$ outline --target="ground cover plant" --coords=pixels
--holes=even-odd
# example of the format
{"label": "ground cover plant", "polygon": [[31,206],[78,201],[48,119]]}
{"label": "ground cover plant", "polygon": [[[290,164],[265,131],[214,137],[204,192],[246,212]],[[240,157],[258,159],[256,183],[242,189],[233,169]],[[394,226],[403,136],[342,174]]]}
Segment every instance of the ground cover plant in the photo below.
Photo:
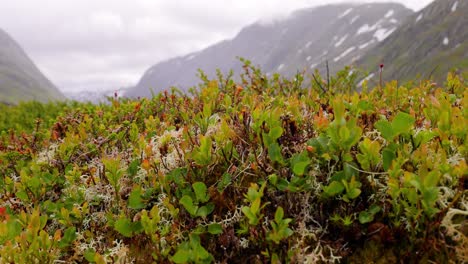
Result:
{"label": "ground cover plant", "polygon": [[[369,87],[365,81],[357,92],[357,75],[346,70],[324,81],[316,72],[308,85],[301,73],[290,81],[277,75],[269,78],[247,62],[238,83],[218,73],[218,80],[209,80],[201,73],[203,83],[186,96],[175,89],[138,100],[109,98],[109,104],[96,105],[76,103],[25,106],[4,106],[0,116],[0,263],[297,263],[396,263],[405,262],[462,263],[468,261],[467,217],[468,207],[466,186],[467,166],[468,89],[466,80],[451,73],[443,85],[426,82],[405,85],[389,82],[380,87]],[[37,120],[33,113],[42,115]]]}

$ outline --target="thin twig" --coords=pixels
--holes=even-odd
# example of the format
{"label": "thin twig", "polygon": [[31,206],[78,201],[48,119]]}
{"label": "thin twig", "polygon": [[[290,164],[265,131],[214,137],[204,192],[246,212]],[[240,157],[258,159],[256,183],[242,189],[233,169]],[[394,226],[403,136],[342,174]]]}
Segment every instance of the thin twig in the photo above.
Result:
{"label": "thin twig", "polygon": [[316,74],[312,74],[312,75],[314,79],[314,80],[319,87],[320,87],[324,94],[325,93],[327,92],[327,89],[326,91],[318,80],[316,76],[314,75]]}
{"label": "thin twig", "polygon": [[430,80],[433,74],[439,67],[439,65],[436,65],[430,73],[427,78],[427,80]]}
{"label": "thin twig", "polygon": [[389,173],[385,172],[372,172],[361,170],[348,163],[347,166],[348,166],[356,170],[357,171],[368,174],[381,175],[386,175]]}
{"label": "thin twig", "polygon": [[379,77],[380,78],[379,80],[379,84],[381,91],[383,89],[382,78],[383,68],[380,68]]}
{"label": "thin twig", "polygon": [[383,61],[379,66],[379,71],[380,69],[379,73],[380,77],[379,75],[380,79],[379,84],[380,86],[380,90],[383,90],[383,78],[382,78],[384,66]]}
{"label": "thin twig", "polygon": [[328,60],[326,60],[326,64],[327,76],[327,89],[329,92],[330,88],[330,76],[329,72],[330,73],[329,69],[329,65]]}

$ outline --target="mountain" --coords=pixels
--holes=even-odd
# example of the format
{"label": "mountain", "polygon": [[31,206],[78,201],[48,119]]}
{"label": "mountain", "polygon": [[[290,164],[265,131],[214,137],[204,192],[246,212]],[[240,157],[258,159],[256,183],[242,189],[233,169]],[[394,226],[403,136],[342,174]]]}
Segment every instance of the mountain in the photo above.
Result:
{"label": "mountain", "polygon": [[296,11],[284,19],[270,22],[261,21],[243,28],[233,39],[220,42],[203,50],[180,57],[173,58],[155,65],[147,70],[137,85],[126,94],[130,96],[151,96],[150,88],[157,92],[172,86],[186,89],[200,82],[196,72],[200,68],[212,78],[217,68],[225,73],[232,69],[238,74],[242,69],[242,64],[236,57],[243,57],[252,61],[256,65],[269,74],[276,72],[286,75],[293,75],[299,70],[310,70],[318,67],[323,68],[325,60],[329,61],[330,70],[334,72],[354,62],[386,38],[399,27],[404,19],[413,13],[401,4],[389,3],[375,3],[373,4],[346,4],[330,5]]}
{"label": "mountain", "polygon": [[40,71],[22,49],[7,33],[0,29],[0,102],[7,103],[15,103],[19,101],[34,100],[43,101],[64,99],[65,98],[61,93]]}
{"label": "mountain", "polygon": [[397,29],[393,34],[367,53],[357,64],[361,67],[367,69],[377,69],[379,64],[383,62],[385,66],[383,75],[386,81],[396,79],[402,81],[414,79],[418,75],[425,79],[431,76],[437,81],[444,81],[448,71],[454,67],[468,74],[468,0],[436,0],[425,8],[409,17],[402,26]]}

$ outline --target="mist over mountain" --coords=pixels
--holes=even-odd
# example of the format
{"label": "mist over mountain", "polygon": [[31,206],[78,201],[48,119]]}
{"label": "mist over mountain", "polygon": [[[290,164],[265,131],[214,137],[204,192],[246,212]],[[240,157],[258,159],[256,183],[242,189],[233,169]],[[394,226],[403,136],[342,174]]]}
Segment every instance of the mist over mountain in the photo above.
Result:
{"label": "mist over mountain", "polygon": [[232,39],[220,42],[201,51],[170,59],[155,65],[148,69],[135,87],[130,89],[126,95],[131,96],[151,96],[151,90],[157,92],[175,86],[184,90],[195,85],[200,82],[197,76],[197,70],[201,69],[212,78],[218,68],[225,73],[232,69],[236,74],[240,74],[242,63],[236,58],[244,57],[269,74],[277,72],[287,76],[303,70],[311,71],[318,67],[323,67],[325,60],[329,62],[331,73],[335,72],[355,62],[394,32],[413,11],[400,4],[392,3],[374,3],[372,4],[346,4],[330,5],[296,11],[287,17],[276,21],[260,21],[244,28]]}
{"label": "mist over mountain", "polygon": [[419,75],[422,79],[431,77],[440,82],[444,81],[448,71],[456,69],[468,71],[468,0],[436,0],[425,8],[412,15],[390,36],[371,50],[362,58],[358,62],[359,67],[377,70],[377,65],[381,62],[385,63],[384,74],[385,80],[395,80],[406,81],[414,79]]}
{"label": "mist over mountain", "polygon": [[36,100],[44,102],[51,100],[59,100],[65,98],[61,92],[43,75],[24,51],[6,32],[0,29],[0,102],[5,103],[16,103],[20,101]]}
{"label": "mist over mountain", "polygon": [[116,93],[118,97],[124,97],[127,91],[131,87],[124,87],[117,89],[102,89],[78,91],[69,91],[64,93],[66,97],[72,100],[83,102],[99,103],[103,103],[108,102],[108,97],[115,97]]}

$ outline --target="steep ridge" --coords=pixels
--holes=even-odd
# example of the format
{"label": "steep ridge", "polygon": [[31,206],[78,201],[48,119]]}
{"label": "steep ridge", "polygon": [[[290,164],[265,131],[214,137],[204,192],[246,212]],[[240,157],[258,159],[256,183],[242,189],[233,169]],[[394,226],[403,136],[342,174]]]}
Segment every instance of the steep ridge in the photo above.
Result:
{"label": "steep ridge", "polygon": [[397,29],[393,34],[367,53],[357,64],[361,67],[370,71],[378,69],[378,65],[383,62],[385,66],[383,75],[386,80],[398,80],[402,81],[413,80],[418,75],[422,78],[432,77],[436,81],[442,82],[445,78],[448,71],[455,68],[468,74],[468,0],[436,0],[425,8],[409,17],[402,26]]}
{"label": "steep ridge", "polygon": [[4,31],[0,29],[0,102],[7,103],[16,103],[20,101],[34,100],[43,101],[64,99],[65,98],[62,94],[40,71],[19,45]]}
{"label": "steep ridge", "polygon": [[175,58],[159,63],[148,69],[135,87],[127,92],[126,96],[151,96],[151,90],[157,92],[175,86],[179,88],[186,89],[198,83],[197,70],[201,69],[212,78],[218,68],[225,73],[232,69],[236,74],[240,73],[242,64],[236,57],[244,57],[270,74],[277,72],[287,76],[303,70],[310,71],[318,67],[324,67],[324,62],[329,61],[330,70],[334,72],[354,62],[375,46],[386,38],[400,26],[403,20],[413,12],[400,4],[390,3],[376,3],[374,4],[346,4],[330,5],[296,11],[284,19],[271,22],[260,21],[244,28],[233,39],[223,41],[198,52]]}

